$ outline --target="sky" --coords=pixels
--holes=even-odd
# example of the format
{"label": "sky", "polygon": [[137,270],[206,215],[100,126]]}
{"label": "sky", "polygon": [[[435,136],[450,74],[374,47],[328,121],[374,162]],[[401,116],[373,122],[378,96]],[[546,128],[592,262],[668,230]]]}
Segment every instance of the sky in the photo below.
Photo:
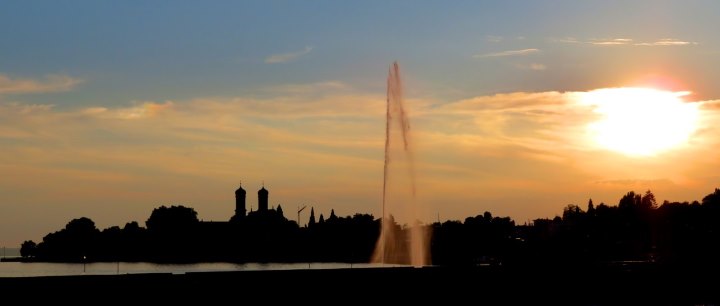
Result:
{"label": "sky", "polygon": [[[568,203],[585,207],[588,200],[615,205],[625,192],[652,190],[660,201],[697,201],[720,186],[719,131],[715,124],[720,116],[720,38],[717,34],[720,3],[713,1],[322,1],[10,1],[0,3],[0,245],[12,247],[60,229],[72,218],[90,217],[100,229],[136,220],[143,224],[153,209],[162,205],[184,205],[194,207],[202,220],[228,220],[234,212],[234,190],[241,184],[248,192],[248,204],[257,207],[256,191],[263,185],[270,191],[270,205],[282,205],[287,217],[296,220],[296,208],[306,205],[327,216],[332,208],[340,216],[360,213],[381,214],[385,133],[385,97],[388,68],[394,60],[400,65],[413,140],[417,183],[416,205],[422,208],[421,221],[462,219],[489,211],[498,216],[510,216],[518,223],[559,215]],[[682,100],[673,108],[663,108],[646,94],[607,92],[607,88],[654,87]],[[643,150],[678,133],[683,134],[664,149]],[[612,102],[621,110],[608,113]],[[609,120],[618,111],[622,119]],[[305,210],[300,223],[308,222]]]}

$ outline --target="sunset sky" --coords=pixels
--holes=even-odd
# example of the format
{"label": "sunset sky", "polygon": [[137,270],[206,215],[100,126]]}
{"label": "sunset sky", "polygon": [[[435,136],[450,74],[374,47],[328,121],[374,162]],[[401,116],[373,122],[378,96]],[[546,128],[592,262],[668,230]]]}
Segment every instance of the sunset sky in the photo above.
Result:
{"label": "sunset sky", "polygon": [[720,39],[717,1],[457,1],[210,1],[10,1],[0,3],[0,246],[17,247],[24,240],[40,241],[45,234],[62,228],[70,219],[87,216],[101,228],[138,220],[142,225],[154,207],[179,204],[194,207],[203,220],[228,220],[234,211],[234,192],[240,181],[248,192],[248,204],[257,207],[256,191],[264,184],[270,192],[270,205],[282,204],[286,217],[295,220],[298,205],[314,206],[316,213],[346,215],[358,212],[379,216],[382,193],[386,79],[389,65],[397,59],[401,68],[417,163],[417,205],[423,208],[423,222],[464,218],[488,211],[523,223],[540,217],[555,217],[568,203],[585,207],[588,200],[615,205],[625,192],[652,190],[660,201],[697,201],[720,185],[720,127]]}

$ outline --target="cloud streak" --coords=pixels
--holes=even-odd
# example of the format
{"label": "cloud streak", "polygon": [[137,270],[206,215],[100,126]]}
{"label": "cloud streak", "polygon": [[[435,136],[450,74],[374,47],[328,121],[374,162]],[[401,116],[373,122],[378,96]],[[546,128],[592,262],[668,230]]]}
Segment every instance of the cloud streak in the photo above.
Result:
{"label": "cloud streak", "polygon": [[30,79],[24,79],[12,78],[4,74],[0,74],[0,94],[20,94],[37,93],[60,92],[71,90],[79,84],[83,82],[83,80],[65,75],[46,75],[42,80]]}
{"label": "cloud streak", "polygon": [[555,42],[577,44],[589,44],[597,46],[678,46],[697,45],[700,43],[670,38],[665,38],[650,42],[635,41],[634,39],[628,38],[610,38],[581,40],[571,37],[565,37],[567,38],[553,39],[551,40]]}
{"label": "cloud streak", "polygon": [[485,40],[489,42],[496,43],[501,42],[504,38],[505,37],[492,35],[487,35],[485,38]]}
{"label": "cloud streak", "polygon": [[304,49],[299,51],[279,54],[274,54],[269,56],[265,58],[264,62],[268,64],[275,64],[284,63],[296,60],[296,59],[309,53],[314,49],[310,46],[306,46]]}
{"label": "cloud streak", "polygon": [[530,70],[539,71],[546,70],[547,68],[547,66],[543,64],[537,63],[532,63],[530,64],[518,64],[515,66],[519,69]]}
{"label": "cloud streak", "polygon": [[635,45],[642,46],[679,46],[692,45],[696,45],[699,43],[695,42],[685,41],[669,38],[665,38],[667,39],[661,39],[657,41],[648,43],[646,42],[642,43],[638,43]]}
{"label": "cloud streak", "polygon": [[588,44],[605,46],[620,45],[625,45],[633,43],[633,39],[625,38],[614,38],[612,39],[593,39],[587,42],[590,43]]}
{"label": "cloud streak", "polygon": [[479,54],[473,55],[473,58],[493,58],[498,57],[519,56],[523,56],[532,54],[540,52],[540,49],[530,48],[529,49],[513,50],[504,51],[500,52],[493,53]]}

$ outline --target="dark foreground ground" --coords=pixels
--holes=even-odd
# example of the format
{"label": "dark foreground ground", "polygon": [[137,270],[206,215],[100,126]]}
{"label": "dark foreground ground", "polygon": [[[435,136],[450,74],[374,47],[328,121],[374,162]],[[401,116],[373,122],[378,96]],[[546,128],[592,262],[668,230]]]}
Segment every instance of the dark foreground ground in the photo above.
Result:
{"label": "dark foreground ground", "polygon": [[720,305],[720,278],[715,269],[664,267],[639,264],[633,265],[618,265],[567,267],[511,268],[496,266],[469,268],[434,267],[418,268],[374,268],[352,269],[219,272],[178,274],[140,274],[132,275],[0,278],[0,296],[5,300],[14,297],[24,297],[24,301],[39,301],[49,299],[55,302],[78,302],[82,304],[159,303],[165,305],[177,303],[250,305],[378,305],[646,305]]}

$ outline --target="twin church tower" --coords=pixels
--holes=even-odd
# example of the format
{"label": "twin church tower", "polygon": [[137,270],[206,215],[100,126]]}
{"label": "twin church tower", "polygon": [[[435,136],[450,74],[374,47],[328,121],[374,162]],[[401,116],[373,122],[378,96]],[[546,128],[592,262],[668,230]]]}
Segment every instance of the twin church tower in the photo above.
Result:
{"label": "twin church tower", "polygon": [[[236,203],[235,212],[235,218],[241,218],[246,216],[246,192],[241,185],[235,192]],[[268,211],[268,206],[269,190],[265,189],[263,183],[263,187],[258,191],[258,212],[264,212]]]}

